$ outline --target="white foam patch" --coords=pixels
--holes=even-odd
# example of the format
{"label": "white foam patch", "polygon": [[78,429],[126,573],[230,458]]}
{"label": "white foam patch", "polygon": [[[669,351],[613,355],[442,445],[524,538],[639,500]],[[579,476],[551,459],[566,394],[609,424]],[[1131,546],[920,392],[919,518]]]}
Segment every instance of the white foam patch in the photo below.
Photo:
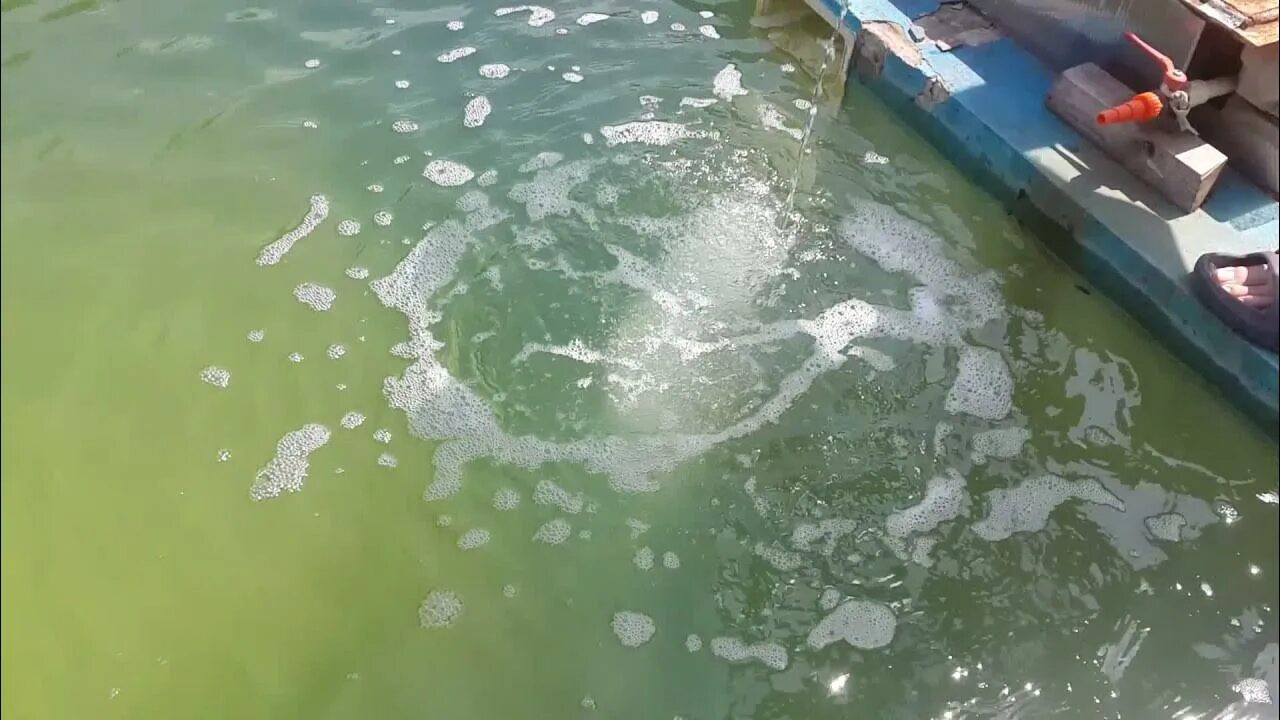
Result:
{"label": "white foam patch", "polygon": [[698,27],[699,33],[708,38],[713,39],[720,39],[720,35],[714,26],[708,24],[706,25],[702,25]]}
{"label": "white foam patch", "polygon": [[663,552],[662,561],[663,566],[668,569],[679,569],[681,565],[680,557],[674,552],[670,551]]}
{"label": "white foam patch", "polygon": [[390,225],[394,218],[393,214],[389,211],[384,209],[377,212],[373,215],[373,220],[375,224],[381,227],[385,227]]}
{"label": "white foam patch", "polygon": [[576,23],[581,26],[586,26],[609,19],[611,16],[601,13],[589,12],[581,15],[577,18]]}
{"label": "white foam patch", "polygon": [[536,485],[532,497],[535,504],[556,507],[569,514],[576,514],[582,511],[584,504],[584,498],[582,493],[571,493],[550,480],[542,479]]}
{"label": "white foam patch", "polygon": [[538,171],[532,179],[514,185],[508,194],[508,198],[524,204],[530,222],[538,222],[551,215],[566,217],[575,212],[591,221],[595,220],[590,209],[568,198],[574,187],[588,180],[591,162],[586,160],[579,160]]}
{"label": "white foam patch", "polygon": [[421,604],[419,610],[419,618],[421,626],[425,628],[445,628],[450,626],[456,621],[463,611],[463,603],[461,599],[456,593],[446,590],[434,590],[428,594]]}
{"label": "white foam patch", "polygon": [[407,134],[415,132],[419,129],[419,124],[413,121],[401,119],[393,122],[391,128],[396,134]]}
{"label": "white foam patch", "polygon": [[326,352],[327,357],[332,360],[336,360],[342,358],[347,352],[345,345],[335,343],[330,345],[327,349]]}
{"label": "white foam patch", "polygon": [[649,10],[641,12],[640,18],[643,24],[647,25],[655,23],[659,18],[659,13],[656,11]]}
{"label": "white foam patch", "polygon": [[475,47],[465,46],[449,50],[436,57],[437,61],[441,63],[451,63],[474,54],[477,51]]}
{"label": "white foam patch", "polygon": [[734,97],[748,94],[742,84],[742,75],[735,65],[730,63],[717,73],[713,80],[713,94],[727,102],[731,102]]}
{"label": "white foam patch", "polygon": [[687,29],[682,23],[674,22],[670,24],[670,30],[677,32],[683,32]]}
{"label": "white foam patch", "polygon": [[364,415],[358,412],[353,411],[344,414],[340,421],[341,427],[349,430],[357,428],[365,422],[366,418]]}
{"label": "white foam patch", "polygon": [[793,99],[793,105],[798,109],[804,111],[810,110],[814,107],[812,102],[806,99],[800,98]]}
{"label": "white foam patch", "polygon": [[398,466],[398,459],[393,455],[389,453],[381,453],[377,459],[376,463],[380,466],[390,468],[394,468]]}
{"label": "white foam patch", "polygon": [[474,172],[466,166],[449,160],[433,160],[428,163],[423,172],[423,177],[438,185],[446,187],[459,186],[469,182],[474,176]]}
{"label": "white foam patch", "polygon": [[785,572],[796,570],[803,564],[803,558],[798,554],[775,546],[756,543],[754,550],[755,554],[763,559],[776,569]]}
{"label": "white foam patch", "polygon": [[889,158],[872,151],[867,151],[863,157],[864,164],[873,165],[884,165],[889,163]]}
{"label": "white foam patch", "polygon": [[699,16],[704,19],[709,19],[714,17],[714,12],[709,10],[699,11]]}
{"label": "white foam patch", "polygon": [[1031,435],[1030,431],[1024,428],[996,428],[976,433],[973,437],[971,443],[972,447],[971,458],[975,464],[983,464],[990,458],[1010,459],[1018,456]]}
{"label": "white foam patch", "polygon": [[345,275],[349,278],[357,280],[362,280],[368,278],[369,274],[369,269],[362,267],[352,267],[345,270]]}
{"label": "white foam patch", "polygon": [[714,98],[705,98],[683,97],[682,98],[678,106],[683,107],[704,108],[715,104],[719,101]]}
{"label": "white foam patch", "polygon": [[276,497],[285,492],[297,492],[301,490],[308,475],[310,454],[327,443],[331,435],[329,429],[322,425],[312,423],[285,434],[277,444],[275,456],[258,472],[250,491],[251,498],[257,501]]}
{"label": "white foam patch", "polygon": [[256,263],[260,266],[267,266],[276,264],[287,254],[298,241],[306,237],[321,223],[327,218],[330,209],[328,199],[323,195],[317,194],[310,197],[310,208],[299,225],[286,233],[263,249],[258,256]]}
{"label": "white foam patch", "polygon": [[401,79],[402,80],[397,80],[393,83],[395,88],[400,89],[408,89],[411,85],[410,81]]}
{"label": "white foam patch", "polygon": [[476,179],[477,184],[481,187],[488,187],[496,184],[498,177],[498,173],[494,170],[490,169],[483,172]]}
{"label": "white foam patch", "polygon": [[225,369],[217,366],[210,366],[203,369],[200,374],[201,380],[207,384],[224,389],[229,386],[231,378],[231,372]]}
{"label": "white foam patch", "polygon": [[306,69],[315,69],[320,67],[321,63],[319,59],[314,58],[306,60],[303,64]]}
{"label": "white foam patch", "polygon": [[1016,487],[996,489],[986,493],[989,510],[986,518],[974,524],[971,529],[981,538],[991,541],[1003,540],[1019,532],[1034,532],[1044,529],[1053,510],[1067,500],[1076,499],[1124,510],[1124,504],[1094,479],[1069,480],[1053,475],[1046,475],[1026,480]]}
{"label": "white foam patch", "polygon": [[644,614],[630,611],[620,611],[614,614],[611,623],[611,629],[623,646],[632,648],[641,646],[649,641],[656,632],[656,626],[652,618]]}
{"label": "white foam patch", "polygon": [[857,527],[855,521],[845,518],[828,518],[815,523],[802,523],[794,529],[791,538],[791,542],[799,551],[808,552],[812,550],[812,544],[820,541],[824,544],[820,549],[821,555],[828,556],[832,554],[839,539],[853,532]]}
{"label": "white foam patch", "polygon": [[527,24],[532,27],[539,27],[555,19],[556,15],[554,12],[545,7],[533,5],[521,5],[523,6],[508,7],[500,8],[494,11],[494,15],[499,17],[514,13],[523,12],[530,12]]}
{"label": "white foam patch", "polygon": [[296,286],[293,294],[298,301],[317,311],[326,311],[331,309],[336,299],[336,292],[329,288],[308,282]]}
{"label": "white foam patch", "polygon": [[1003,358],[995,351],[985,348],[968,346],[961,348],[958,375],[945,400],[945,409],[952,414],[967,414],[993,421],[1006,417],[1011,412],[1014,383]]}
{"label": "white foam patch", "polygon": [[469,101],[464,108],[463,126],[469,128],[474,128],[483,125],[485,121],[492,111],[492,107],[490,102],[486,96],[481,95],[473,98]]}
{"label": "white foam patch", "polygon": [[700,636],[696,634],[691,634],[686,637],[685,646],[688,652],[692,653],[701,650],[703,642]]}
{"label": "white foam patch", "polygon": [[841,593],[834,588],[828,587],[823,590],[819,598],[819,607],[823,610],[832,610],[838,605],[841,599]]}
{"label": "white foam patch", "polygon": [[517,509],[521,503],[521,495],[515,490],[508,488],[503,488],[496,491],[492,500],[492,504],[495,509],[501,511],[512,511]]}
{"label": "white foam patch", "polygon": [[1246,678],[1232,685],[1232,690],[1240,694],[1242,700],[1249,704],[1273,704],[1267,681],[1260,678]]}
{"label": "white foam patch", "polygon": [[1182,530],[1188,523],[1186,517],[1176,512],[1171,512],[1145,518],[1144,523],[1148,531],[1154,538],[1170,542],[1179,542],[1182,538]]}
{"label": "white foam patch", "polygon": [[479,76],[489,79],[501,79],[507,77],[510,73],[510,67],[502,63],[490,63],[481,65],[478,70]]}
{"label": "white foam patch", "polygon": [[896,628],[896,617],[891,608],[881,603],[861,600],[849,600],[840,605],[825,617],[812,629],[807,638],[808,645],[816,650],[841,640],[859,649],[875,649],[891,644]]}
{"label": "white foam patch", "polygon": [[523,163],[518,167],[518,171],[524,173],[532,172],[552,167],[561,162],[564,158],[563,154],[551,151],[538,152],[534,157],[533,157]]}
{"label": "white foam patch", "polygon": [[289,361],[296,363],[300,363],[304,360],[304,356],[298,352],[291,352],[287,357]]}
{"label": "white foam patch", "polygon": [[479,548],[487,544],[491,538],[491,534],[487,529],[479,528],[473,528],[464,532],[459,538],[457,542],[457,547],[461,550],[471,550]]}
{"label": "white foam patch", "polygon": [[717,637],[710,640],[710,647],[712,654],[732,663],[737,663],[755,660],[774,670],[780,671],[785,670],[788,663],[788,657],[786,649],[779,644],[767,642],[748,644],[739,639],[730,637]]}
{"label": "white foam patch", "polygon": [[248,341],[255,343],[261,343],[265,338],[265,330],[260,329],[250,330],[247,336]]}
{"label": "white foam patch", "polygon": [[956,470],[947,469],[943,475],[932,477],[927,481],[925,495],[918,504],[889,514],[885,520],[886,543],[902,560],[910,559],[925,567],[933,565],[928,553],[936,542],[933,538],[911,540],[913,536],[930,532],[942,523],[955,519],[963,513],[968,499],[964,479]]}
{"label": "white foam patch", "polygon": [[359,222],[352,219],[345,219],[337,224],[337,233],[341,236],[350,237],[360,233],[361,226]]}
{"label": "white foam patch", "polygon": [[601,127],[599,131],[607,146],[611,147],[622,144],[639,143],[652,146],[664,146],[681,139],[708,137],[705,131],[691,129],[681,124],[663,121],[638,121],[618,125]]}
{"label": "white foam patch", "polygon": [[446,29],[456,32],[464,29],[465,25],[464,21],[460,20],[451,20],[446,23]]}
{"label": "white foam patch", "polygon": [[535,541],[547,544],[556,545],[560,544],[569,538],[571,531],[571,526],[569,522],[562,518],[556,518],[545,523],[537,529],[532,539]]}
{"label": "white foam patch", "polygon": [[584,76],[577,72],[570,71],[562,74],[562,78],[567,82],[576,84],[581,82],[584,80]]}
{"label": "white foam patch", "polygon": [[765,128],[782,132],[789,135],[798,141],[803,138],[803,130],[798,128],[788,127],[785,123],[786,118],[782,114],[776,107],[768,103],[761,103],[758,108],[761,123]]}
{"label": "white foam patch", "polygon": [[516,586],[512,584],[507,584],[503,586],[503,593],[504,597],[509,598],[514,598],[518,594],[518,590]]}
{"label": "white foam patch", "polygon": [[638,549],[633,558],[634,565],[639,569],[643,571],[651,570],[654,566],[654,553],[651,548],[646,546]]}

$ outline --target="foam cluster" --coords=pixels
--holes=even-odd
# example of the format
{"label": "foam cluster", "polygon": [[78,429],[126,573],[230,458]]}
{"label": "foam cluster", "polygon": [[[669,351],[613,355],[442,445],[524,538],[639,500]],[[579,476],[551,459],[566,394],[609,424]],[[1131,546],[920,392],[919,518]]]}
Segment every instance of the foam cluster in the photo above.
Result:
{"label": "foam cluster", "polygon": [[713,39],[720,39],[720,35],[714,26],[707,24],[698,26],[699,33],[708,38]]}
{"label": "foam cluster", "polygon": [[359,233],[361,229],[361,224],[357,221],[353,219],[344,219],[338,223],[336,230],[340,236],[349,237],[353,236]]}
{"label": "foam cluster", "polygon": [[646,546],[638,549],[634,555],[633,562],[639,570],[647,571],[653,568],[655,559],[653,550]]}
{"label": "foam cluster", "polygon": [[828,611],[834,609],[839,603],[842,597],[840,592],[834,588],[828,587],[823,590],[819,597],[818,603],[820,608]]}
{"label": "foam cluster", "polygon": [[576,23],[581,26],[586,26],[609,19],[611,17],[605,14],[593,12],[589,12],[581,15],[576,19]]}
{"label": "foam cluster", "polygon": [[618,125],[600,127],[599,131],[607,146],[611,147],[622,144],[638,143],[651,146],[665,146],[681,139],[707,137],[707,132],[691,129],[679,123],[651,120],[631,122]]}
{"label": "foam cluster", "polygon": [[623,646],[634,648],[647,643],[655,633],[656,627],[653,619],[644,614],[630,611],[619,611],[612,616],[611,627],[613,632]]}
{"label": "foam cluster", "polygon": [[326,349],[326,354],[329,359],[336,360],[341,358],[345,355],[347,351],[345,346],[341,344],[336,343],[331,345]]}
{"label": "foam cluster", "polygon": [[310,208],[299,225],[292,229],[264,248],[260,253],[256,261],[258,266],[267,266],[276,264],[290,251],[296,242],[306,237],[322,222],[327,218],[329,211],[329,203],[325,195],[317,194],[310,197]]}
{"label": "foam cluster", "polygon": [[995,489],[987,493],[988,513],[987,517],[971,526],[972,531],[981,538],[991,541],[1003,540],[1018,532],[1034,532],[1044,529],[1053,510],[1067,500],[1076,499],[1124,510],[1124,503],[1107,490],[1096,480],[1090,478],[1072,481],[1053,475],[1046,475],[1026,480],[1016,487]]}
{"label": "foam cluster", "polygon": [[298,301],[316,311],[326,311],[331,309],[336,299],[336,292],[329,288],[308,282],[296,286],[293,293]]}
{"label": "foam cluster", "polygon": [[510,67],[503,63],[487,63],[480,66],[478,70],[479,75],[487,79],[501,79],[507,77],[510,73]]}
{"label": "foam cluster", "polygon": [[1155,538],[1169,542],[1179,542],[1182,538],[1182,530],[1188,523],[1186,517],[1177,512],[1169,512],[1150,517],[1144,518],[1144,524],[1150,534]]}
{"label": "foam cluster", "polygon": [[727,102],[731,102],[735,97],[748,94],[742,83],[742,74],[734,64],[730,63],[717,73],[713,80],[713,94]]}
{"label": "foam cluster", "polygon": [[278,441],[275,455],[257,474],[250,491],[252,500],[262,500],[276,497],[285,492],[297,492],[301,490],[308,475],[310,454],[326,444],[331,436],[329,429],[322,425],[312,423],[287,433]]}
{"label": "foam cluster", "polygon": [[569,538],[571,533],[571,526],[569,522],[562,518],[556,518],[545,523],[537,529],[532,539],[538,542],[553,545],[561,544]]}
{"label": "foam cluster", "polygon": [[539,170],[532,179],[514,185],[508,195],[509,198],[524,205],[530,221],[537,222],[551,215],[568,217],[574,211],[582,216],[590,218],[590,210],[569,198],[569,194],[574,187],[588,180],[591,161],[581,160]]}
{"label": "foam cluster", "polygon": [[446,29],[456,32],[461,30],[465,27],[465,23],[461,20],[454,19],[456,20],[451,20],[446,23]]}
{"label": "foam cluster", "polygon": [[381,453],[376,461],[377,465],[389,468],[394,468],[398,466],[398,459],[393,455],[389,453]]}
{"label": "foam cluster", "polygon": [[473,528],[464,532],[459,538],[457,542],[457,547],[462,550],[472,550],[484,546],[489,542],[491,535],[487,529],[479,528]]}
{"label": "foam cluster", "polygon": [[463,58],[470,56],[476,52],[476,47],[464,46],[447,51],[436,57],[437,61],[441,63],[451,63]]}
{"label": "foam cluster", "polygon": [[508,488],[502,488],[495,492],[492,500],[492,504],[495,509],[501,511],[512,511],[517,509],[521,502],[521,497],[519,493],[512,489]]}
{"label": "foam cluster", "polygon": [[945,400],[945,409],[952,414],[967,414],[993,421],[1001,419],[1008,415],[1012,408],[1013,380],[1001,355],[993,350],[979,347],[966,346],[961,348],[957,376]]}
{"label": "foam cluster", "polygon": [[658,11],[648,10],[642,12],[640,16],[642,23],[647,25],[655,23],[659,19],[659,15]]}
{"label": "foam cluster", "polygon": [[421,626],[425,628],[445,628],[450,626],[456,621],[463,611],[463,603],[461,599],[456,593],[446,590],[434,590],[428,594],[421,604],[419,610],[419,618]]}
{"label": "foam cluster", "polygon": [[788,663],[788,654],[784,647],[776,643],[764,642],[748,644],[739,639],[731,637],[715,637],[710,642],[710,647],[712,654],[732,663],[737,663],[755,660],[774,670],[780,671],[785,669]]}
{"label": "foam cluster", "polygon": [[372,436],[375,441],[384,444],[390,443],[392,436],[391,432],[384,428],[380,428],[374,431]]}
{"label": "foam cluster", "polygon": [[845,518],[828,518],[815,523],[802,523],[794,529],[791,538],[792,545],[802,551],[810,551],[813,543],[820,541],[825,541],[821,549],[821,554],[828,556],[832,554],[839,539],[853,532],[857,527],[855,521]]}
{"label": "foam cluster", "polygon": [[341,427],[349,430],[357,428],[365,422],[365,416],[358,412],[353,411],[344,414],[340,421]]}
{"label": "foam cluster", "polygon": [[947,469],[943,475],[932,477],[927,481],[925,495],[918,504],[889,514],[885,521],[886,531],[890,537],[904,539],[912,535],[931,531],[942,523],[956,518],[962,513],[968,497],[965,491],[965,479],[955,470]]}
{"label": "foam cluster", "polygon": [[226,388],[230,385],[231,375],[230,371],[217,366],[210,366],[203,369],[200,374],[201,380],[210,385],[220,388]]}
{"label": "foam cluster", "polygon": [[523,12],[529,12],[530,14],[527,20],[527,24],[532,27],[540,27],[555,19],[556,14],[549,9],[541,6],[531,5],[522,5],[520,6],[506,7],[500,8],[494,11],[494,15],[499,17],[514,13]]}
{"label": "foam cluster", "polygon": [[757,542],[754,549],[756,555],[762,558],[778,571],[788,572],[797,569],[803,564],[803,558],[798,554],[775,546]]}
{"label": "foam cluster", "polygon": [[248,332],[246,338],[247,336],[248,341],[255,343],[261,343],[265,338],[265,330],[261,329],[256,329]]}
{"label": "foam cluster", "polygon": [[473,128],[483,125],[492,110],[491,104],[486,96],[481,95],[473,98],[465,104],[463,123],[464,127]]}
{"label": "foam cluster", "polygon": [[351,279],[360,280],[366,279],[369,275],[369,269],[362,267],[350,267],[345,270],[345,275]]}
{"label": "foam cluster", "polygon": [[674,552],[668,551],[663,553],[662,560],[663,566],[668,569],[679,569],[681,565],[680,557]]}
{"label": "foam cluster", "polygon": [[686,637],[685,646],[688,652],[692,653],[701,650],[703,642],[700,636],[696,634],[690,634]]}
{"label": "foam cluster", "polygon": [[373,216],[373,220],[375,224],[381,227],[389,226],[393,220],[393,214],[389,211],[384,209],[376,212]]}
{"label": "foam cluster", "polygon": [[474,172],[466,166],[452,161],[444,160],[432,160],[424,169],[423,176],[435,184],[446,187],[460,186],[470,181],[474,176]]}
{"label": "foam cluster", "polygon": [[534,503],[540,505],[548,505],[556,507],[568,514],[576,514],[582,511],[584,504],[584,497],[582,493],[571,493],[550,480],[542,479],[535,486],[532,496]]}
{"label": "foam cluster", "polygon": [[1031,435],[1028,429],[1016,428],[997,428],[976,433],[973,437],[971,443],[971,459],[976,464],[984,464],[988,458],[1010,459],[1018,456]]}
{"label": "foam cluster", "polygon": [[395,133],[402,134],[407,134],[415,132],[419,129],[418,123],[410,120],[401,119],[393,122],[391,128]]}
{"label": "foam cluster", "polygon": [[819,650],[839,640],[861,649],[874,649],[888,645],[892,641],[896,628],[896,617],[891,608],[881,603],[861,600],[849,600],[839,606],[825,617],[812,629],[807,638],[808,646]]}

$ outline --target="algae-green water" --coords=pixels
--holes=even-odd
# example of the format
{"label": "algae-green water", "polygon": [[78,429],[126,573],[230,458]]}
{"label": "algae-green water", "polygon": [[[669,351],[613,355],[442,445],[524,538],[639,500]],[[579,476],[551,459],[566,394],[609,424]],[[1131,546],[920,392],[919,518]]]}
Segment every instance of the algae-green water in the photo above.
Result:
{"label": "algae-green water", "polygon": [[750,2],[560,3],[507,11],[497,4],[277,3],[5,0],[2,19],[3,714],[4,718],[1112,718],[1266,717],[1276,696],[1276,445],[1086,283],[855,82],[839,104],[819,96],[806,153],[800,150],[815,78],[749,25]]}

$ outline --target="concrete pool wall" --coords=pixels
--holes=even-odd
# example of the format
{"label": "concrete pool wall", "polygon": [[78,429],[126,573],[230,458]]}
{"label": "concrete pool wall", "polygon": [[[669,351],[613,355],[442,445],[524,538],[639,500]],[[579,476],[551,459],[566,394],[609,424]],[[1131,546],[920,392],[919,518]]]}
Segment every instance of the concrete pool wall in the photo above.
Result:
{"label": "concrete pool wall", "polygon": [[[1277,434],[1279,381],[1276,355],[1249,344],[1226,327],[1194,298],[1185,278],[1199,256],[1207,252],[1242,253],[1276,248],[1279,228],[1277,201],[1228,168],[1203,206],[1189,214],[1174,207],[1052,114],[1044,104],[1055,74],[1013,40],[996,35],[976,44],[942,48],[912,29],[918,19],[939,10],[937,0],[849,0],[841,35],[855,38],[850,71],[1021,216],[1058,226],[1044,238],[1056,253],[1133,316],[1177,356],[1222,390],[1223,394],[1271,434]],[[837,0],[804,0],[831,25],[842,13]]]}

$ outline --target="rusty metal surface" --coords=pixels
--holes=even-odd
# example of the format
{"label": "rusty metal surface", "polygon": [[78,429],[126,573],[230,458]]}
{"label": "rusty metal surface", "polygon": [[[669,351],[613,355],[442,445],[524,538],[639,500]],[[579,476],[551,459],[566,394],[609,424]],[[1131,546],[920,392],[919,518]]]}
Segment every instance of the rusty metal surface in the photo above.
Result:
{"label": "rusty metal surface", "polygon": [[1184,4],[1194,12],[1208,20],[1230,30],[1243,41],[1255,46],[1263,47],[1277,43],[1277,30],[1280,25],[1280,3],[1275,0],[1181,0]]}

